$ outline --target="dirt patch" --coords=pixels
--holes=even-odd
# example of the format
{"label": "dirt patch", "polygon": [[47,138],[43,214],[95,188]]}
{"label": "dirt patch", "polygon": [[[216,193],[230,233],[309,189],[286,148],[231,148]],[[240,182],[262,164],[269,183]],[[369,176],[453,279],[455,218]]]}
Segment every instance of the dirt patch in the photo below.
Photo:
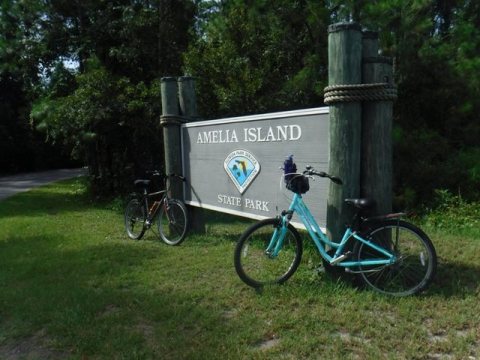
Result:
{"label": "dirt patch", "polygon": [[52,349],[48,347],[48,341],[44,328],[30,337],[17,340],[0,346],[0,358],[6,360],[29,359],[63,359],[69,357],[69,353]]}
{"label": "dirt patch", "polygon": [[111,304],[108,304],[101,312],[97,313],[97,317],[101,318],[106,317],[108,317],[116,314],[120,312],[120,308],[115,305]]}
{"label": "dirt patch", "polygon": [[268,334],[264,339],[255,344],[255,348],[262,351],[265,351],[272,348],[276,346],[280,343],[280,340],[277,335],[273,334]]}
{"label": "dirt patch", "polygon": [[238,310],[234,309],[230,309],[232,310],[226,310],[222,313],[222,317],[227,320],[232,319],[236,317],[238,313]]}
{"label": "dirt patch", "polygon": [[146,343],[150,349],[157,350],[158,346],[156,337],[155,336],[155,330],[154,326],[146,321],[141,321],[135,326],[135,330],[139,332],[143,337]]}

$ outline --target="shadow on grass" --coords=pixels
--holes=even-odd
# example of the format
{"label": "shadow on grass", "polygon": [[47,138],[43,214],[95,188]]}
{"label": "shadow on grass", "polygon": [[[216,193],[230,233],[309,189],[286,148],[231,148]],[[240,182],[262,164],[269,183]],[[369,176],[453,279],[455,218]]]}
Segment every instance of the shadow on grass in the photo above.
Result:
{"label": "shadow on grass", "polygon": [[[0,275],[0,283],[3,289],[0,295],[0,329],[5,330],[5,336],[0,339],[0,346],[11,343],[16,337],[25,338],[43,329],[67,348],[79,354],[114,357],[160,357],[163,352],[172,353],[179,350],[184,358],[200,353],[209,353],[212,346],[221,348],[221,335],[236,329],[235,319],[224,319],[221,313],[217,313],[197,303],[192,307],[193,300],[188,285],[177,285],[174,279],[161,283],[165,272],[173,274],[172,268],[179,264],[164,247],[149,243],[115,241],[110,244],[76,246],[65,236],[56,234],[37,237],[12,237],[8,242],[0,243],[0,259],[4,270]],[[203,330],[202,341],[198,341],[198,336]],[[19,354],[27,358],[30,354]]]}
{"label": "shadow on grass", "polygon": [[[433,281],[422,296],[441,296],[445,298],[463,298],[476,295],[480,293],[480,267],[474,266],[470,266],[452,263],[446,263],[444,262],[438,265],[436,276]],[[364,290],[371,291],[371,289],[362,283],[360,279],[350,274],[332,271],[328,272],[328,278],[335,282],[341,279],[351,286],[360,290]]]}
{"label": "shadow on grass", "polygon": [[[473,264],[464,264],[446,259],[438,259],[437,271],[433,281],[422,296],[440,296],[446,298],[463,298],[480,294],[480,267]],[[315,246],[311,243],[307,237],[304,237],[304,253],[303,258],[310,257],[312,263],[319,266],[325,274],[325,280],[335,283],[339,282],[343,282],[348,285],[359,290],[373,291],[362,282],[359,275],[344,272],[343,268],[326,265],[322,260]]]}
{"label": "shadow on grass", "polygon": [[443,261],[438,263],[437,273],[429,293],[439,295],[446,298],[472,296],[470,295],[480,294],[480,266],[468,265],[447,261]]}
{"label": "shadow on grass", "polygon": [[[438,295],[447,298],[462,298],[475,295],[480,293],[480,267],[463,265],[459,264],[442,262],[438,266],[436,275],[433,281],[427,289],[423,296],[429,296]],[[359,278],[353,275],[343,272],[337,268],[330,269],[326,269],[327,279],[334,282],[343,281],[350,286],[359,290],[373,291],[363,283]]]}

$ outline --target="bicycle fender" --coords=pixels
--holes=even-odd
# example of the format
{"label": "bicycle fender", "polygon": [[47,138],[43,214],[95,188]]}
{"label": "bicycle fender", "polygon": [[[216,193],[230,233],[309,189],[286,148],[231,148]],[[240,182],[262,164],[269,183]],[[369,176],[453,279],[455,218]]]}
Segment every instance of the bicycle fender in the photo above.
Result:
{"label": "bicycle fender", "polygon": [[383,215],[375,216],[363,219],[362,223],[375,222],[386,220],[398,219],[407,215],[407,214],[403,212],[400,212],[396,213],[391,213]]}

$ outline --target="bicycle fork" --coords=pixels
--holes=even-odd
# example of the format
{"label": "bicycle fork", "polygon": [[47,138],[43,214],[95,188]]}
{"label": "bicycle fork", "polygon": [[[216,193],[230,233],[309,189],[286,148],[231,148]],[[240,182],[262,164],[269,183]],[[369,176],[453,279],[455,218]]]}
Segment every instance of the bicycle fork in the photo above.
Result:
{"label": "bicycle fork", "polygon": [[148,214],[146,224],[149,228],[150,227],[153,221],[154,216],[160,204],[159,202],[155,201],[150,208]]}
{"label": "bicycle fork", "polygon": [[170,210],[170,206],[168,201],[166,197],[163,201],[163,204],[164,212],[169,224],[171,225],[176,223],[175,214],[173,214]]}
{"label": "bicycle fork", "polygon": [[265,254],[271,258],[277,257],[283,245],[284,240],[287,232],[289,222],[293,215],[293,211],[290,210],[282,212],[282,216],[278,218],[278,222],[273,233],[267,248]]}

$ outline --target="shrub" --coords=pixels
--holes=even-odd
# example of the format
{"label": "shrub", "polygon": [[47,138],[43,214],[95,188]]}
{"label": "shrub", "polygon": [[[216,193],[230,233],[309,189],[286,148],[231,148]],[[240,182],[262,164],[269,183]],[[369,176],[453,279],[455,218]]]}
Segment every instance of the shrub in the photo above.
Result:
{"label": "shrub", "polygon": [[480,202],[468,202],[458,195],[454,195],[450,192],[446,190],[438,190],[435,192],[436,206],[434,209],[430,209],[426,218],[426,224],[432,227],[453,233],[472,232],[480,234]]}

